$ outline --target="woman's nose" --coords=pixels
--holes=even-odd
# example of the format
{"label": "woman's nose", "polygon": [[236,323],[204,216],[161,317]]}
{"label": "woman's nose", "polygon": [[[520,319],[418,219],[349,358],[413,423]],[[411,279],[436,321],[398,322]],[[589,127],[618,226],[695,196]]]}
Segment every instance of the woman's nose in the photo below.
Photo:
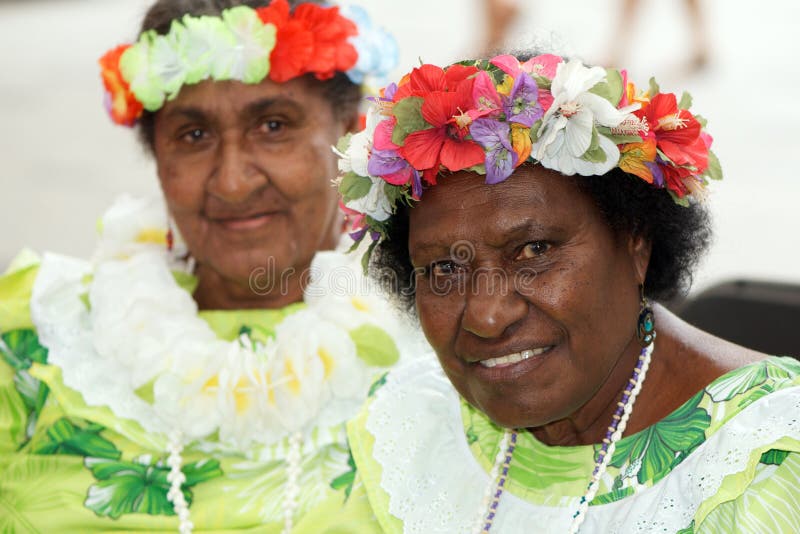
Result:
{"label": "woman's nose", "polygon": [[265,185],[268,181],[254,161],[247,147],[239,140],[231,140],[221,144],[219,149],[218,162],[213,176],[208,185],[209,193],[229,203],[237,203],[246,200],[252,193]]}
{"label": "woman's nose", "polygon": [[495,270],[480,271],[473,274],[470,285],[466,290],[466,302],[462,320],[462,328],[475,335],[482,338],[498,338],[511,326],[525,317],[528,311],[527,302],[517,293],[506,272],[499,269]]}

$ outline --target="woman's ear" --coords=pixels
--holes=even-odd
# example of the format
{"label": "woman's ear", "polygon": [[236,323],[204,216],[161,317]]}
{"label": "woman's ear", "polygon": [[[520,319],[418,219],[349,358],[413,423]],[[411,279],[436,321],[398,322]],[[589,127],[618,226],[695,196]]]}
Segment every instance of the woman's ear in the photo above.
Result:
{"label": "woman's ear", "polygon": [[632,263],[633,271],[639,285],[644,284],[650,260],[652,248],[652,242],[640,235],[632,235],[629,239],[628,248]]}

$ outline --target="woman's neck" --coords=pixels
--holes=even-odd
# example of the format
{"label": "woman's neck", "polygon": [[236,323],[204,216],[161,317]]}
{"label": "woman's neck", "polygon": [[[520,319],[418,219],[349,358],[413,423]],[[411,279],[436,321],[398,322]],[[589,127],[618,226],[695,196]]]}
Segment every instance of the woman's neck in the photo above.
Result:
{"label": "woman's neck", "polygon": [[197,268],[195,274],[198,280],[198,284],[193,296],[200,310],[270,309],[278,309],[303,300],[303,289],[300,277],[289,277],[280,283],[270,285],[271,291],[262,291],[252,287],[248,280],[244,282],[224,278],[219,273],[200,264]]}

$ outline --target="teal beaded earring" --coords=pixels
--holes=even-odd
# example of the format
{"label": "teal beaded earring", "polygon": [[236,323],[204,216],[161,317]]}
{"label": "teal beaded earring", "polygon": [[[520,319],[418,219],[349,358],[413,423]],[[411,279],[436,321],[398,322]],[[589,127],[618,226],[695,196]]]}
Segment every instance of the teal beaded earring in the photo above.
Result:
{"label": "teal beaded earring", "polygon": [[641,297],[641,305],[637,325],[636,335],[639,341],[643,347],[646,347],[652,343],[656,337],[655,322],[653,311],[647,299],[644,295],[644,290],[643,285],[640,285]]}

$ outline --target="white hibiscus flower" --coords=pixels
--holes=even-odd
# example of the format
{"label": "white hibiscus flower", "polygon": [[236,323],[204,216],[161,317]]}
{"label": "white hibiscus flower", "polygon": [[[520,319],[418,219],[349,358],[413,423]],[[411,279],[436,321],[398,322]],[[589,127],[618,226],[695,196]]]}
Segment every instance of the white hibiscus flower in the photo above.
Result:
{"label": "white hibiscus flower", "polygon": [[628,115],[630,110],[618,110],[607,100],[588,91],[606,77],[606,71],[599,67],[586,68],[578,59],[558,64],[556,75],[552,82],[551,91],[554,101],[543,117],[538,140],[533,146],[533,155],[547,168],[556,170],[566,175],[603,175],[618,164],[619,152],[614,142],[599,134],[599,147],[605,155],[605,162],[589,161],[582,158],[590,147],[595,124],[610,127],[618,126]]}

